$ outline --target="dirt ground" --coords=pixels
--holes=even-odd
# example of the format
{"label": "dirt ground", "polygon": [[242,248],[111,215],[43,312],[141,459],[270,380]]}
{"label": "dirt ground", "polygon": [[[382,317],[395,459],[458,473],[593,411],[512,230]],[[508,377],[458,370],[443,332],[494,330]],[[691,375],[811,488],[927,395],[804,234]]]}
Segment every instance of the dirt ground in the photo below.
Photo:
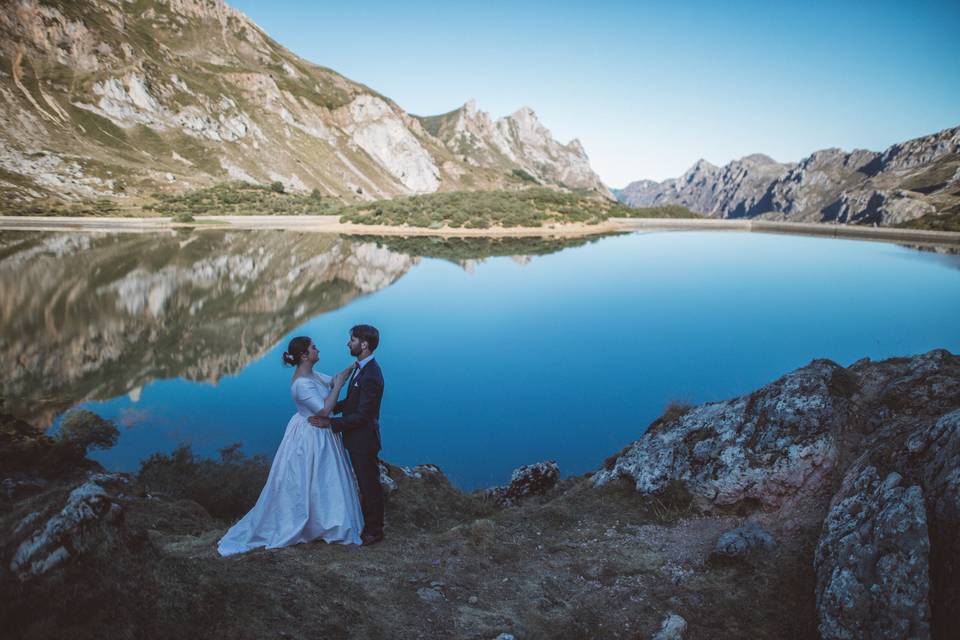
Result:
{"label": "dirt ground", "polygon": [[[0,578],[3,593],[0,623],[14,638],[135,638],[214,637],[245,638],[440,638],[490,639],[507,632],[518,638],[649,638],[672,611],[689,623],[684,638],[815,638],[812,556],[817,531],[778,532],[778,549],[737,563],[711,561],[710,553],[719,534],[744,523],[741,514],[700,513],[688,498],[641,499],[630,486],[594,488],[586,477],[567,479],[546,496],[533,498],[516,507],[500,508],[479,495],[461,494],[441,476],[416,479],[397,474],[399,490],[388,498],[386,540],[370,548],[312,543],[221,558],[214,545],[230,523],[215,520],[195,502],[132,493],[121,498],[124,509],[123,539],[50,574],[21,583],[6,572]],[[63,499],[66,484],[6,506],[0,524],[9,530],[26,514]]]}

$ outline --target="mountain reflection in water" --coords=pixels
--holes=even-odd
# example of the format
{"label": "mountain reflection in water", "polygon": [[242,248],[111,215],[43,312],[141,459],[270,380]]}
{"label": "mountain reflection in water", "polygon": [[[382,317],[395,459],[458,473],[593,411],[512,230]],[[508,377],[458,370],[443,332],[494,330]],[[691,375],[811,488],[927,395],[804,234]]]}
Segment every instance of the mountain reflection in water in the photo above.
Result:
{"label": "mountain reflection in water", "polygon": [[589,241],[542,238],[467,239],[349,237],[281,231],[207,231],[123,234],[0,232],[0,354],[4,410],[46,428],[58,414],[79,403],[137,393],[153,380],[175,378],[212,382],[237,373],[264,354],[283,336],[315,315],[342,307],[359,297],[385,288],[403,276],[423,255],[454,261],[469,270],[485,257],[509,255],[524,263],[532,255],[552,252]]}

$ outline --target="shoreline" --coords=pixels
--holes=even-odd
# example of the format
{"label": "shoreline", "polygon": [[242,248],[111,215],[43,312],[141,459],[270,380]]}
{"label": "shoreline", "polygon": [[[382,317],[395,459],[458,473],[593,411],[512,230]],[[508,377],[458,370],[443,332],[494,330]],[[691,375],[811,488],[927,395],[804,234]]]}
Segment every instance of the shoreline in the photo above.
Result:
{"label": "shoreline", "polygon": [[581,223],[553,224],[540,227],[454,228],[449,227],[435,228],[341,223],[338,216],[299,216],[197,216],[196,223],[175,223],[164,217],[60,217],[38,216],[0,216],[0,231],[70,231],[148,233],[188,228],[197,230],[250,229],[286,230],[347,235],[469,237],[499,238],[506,237],[541,237],[550,236],[577,237],[638,231],[702,230],[774,233],[856,239],[881,240],[935,244],[960,244],[960,232],[954,232],[818,223],[779,222],[760,220],[657,218],[611,218],[598,224],[590,225]]}

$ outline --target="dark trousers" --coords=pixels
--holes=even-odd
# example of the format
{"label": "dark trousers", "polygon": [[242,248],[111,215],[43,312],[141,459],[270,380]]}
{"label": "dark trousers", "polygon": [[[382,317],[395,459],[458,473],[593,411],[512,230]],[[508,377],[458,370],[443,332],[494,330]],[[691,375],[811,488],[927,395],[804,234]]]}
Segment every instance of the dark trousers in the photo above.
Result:
{"label": "dark trousers", "polygon": [[364,454],[350,451],[350,459],[358,482],[362,512],[364,520],[364,534],[379,535],[383,533],[384,519],[384,504],[383,493],[379,478],[378,454]]}

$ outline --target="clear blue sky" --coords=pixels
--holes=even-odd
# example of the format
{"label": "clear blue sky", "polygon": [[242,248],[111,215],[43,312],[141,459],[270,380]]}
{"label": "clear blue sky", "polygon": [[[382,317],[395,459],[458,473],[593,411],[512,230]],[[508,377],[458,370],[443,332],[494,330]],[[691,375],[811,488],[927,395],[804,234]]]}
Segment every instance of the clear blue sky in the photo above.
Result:
{"label": "clear blue sky", "polygon": [[882,149],[894,143],[960,124],[960,0],[933,2],[794,2],[771,6],[764,2],[516,2],[403,2],[325,3],[290,0],[228,0],[293,52],[386,94],[411,114],[432,115],[455,109],[471,97],[495,118],[529,105],[559,141],[580,138],[603,181],[616,188],[639,178],[663,179],[677,176],[701,157],[718,165],[757,151],[781,161],[795,161],[815,150],[827,147]]}

